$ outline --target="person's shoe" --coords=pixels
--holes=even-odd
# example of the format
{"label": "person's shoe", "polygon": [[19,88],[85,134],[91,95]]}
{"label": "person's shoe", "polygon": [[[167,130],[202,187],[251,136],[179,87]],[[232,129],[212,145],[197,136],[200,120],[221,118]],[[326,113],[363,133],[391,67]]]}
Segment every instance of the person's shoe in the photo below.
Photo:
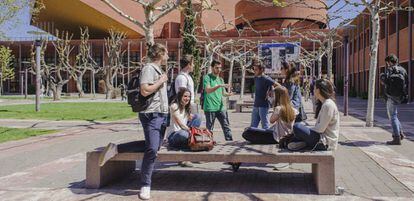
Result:
{"label": "person's shoe", "polygon": [[400,130],[400,139],[402,140],[406,137],[402,130]]}
{"label": "person's shoe", "polygon": [[113,143],[109,143],[105,148],[103,152],[101,154],[99,158],[99,166],[102,166],[108,161],[116,155],[118,154],[117,145]]}
{"label": "person's shoe", "polygon": [[181,167],[194,167],[193,163],[189,161],[182,161],[178,163]]}
{"label": "person's shoe", "polygon": [[143,200],[149,200],[150,198],[150,187],[148,186],[143,186],[145,187],[141,187],[139,195],[139,198]]}
{"label": "person's shoe", "polygon": [[386,144],[389,145],[401,145],[401,140],[400,136],[396,137],[393,137],[393,140],[391,141],[387,141]]}
{"label": "person's shoe", "polygon": [[293,151],[297,151],[302,149],[306,147],[306,143],[304,142],[290,142],[287,147],[289,150]]}

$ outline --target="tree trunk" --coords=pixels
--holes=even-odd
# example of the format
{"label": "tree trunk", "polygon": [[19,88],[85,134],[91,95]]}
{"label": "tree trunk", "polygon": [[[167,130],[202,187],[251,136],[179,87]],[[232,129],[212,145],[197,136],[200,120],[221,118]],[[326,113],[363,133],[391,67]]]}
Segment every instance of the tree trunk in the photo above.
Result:
{"label": "tree trunk", "polygon": [[232,91],[233,75],[234,61],[233,59],[231,60],[230,61],[229,76],[228,81],[229,89],[228,87],[228,92],[231,92]]}
{"label": "tree trunk", "polygon": [[242,68],[242,74],[241,83],[240,96],[240,100],[243,100],[244,96],[245,83],[245,79],[246,73],[245,65],[243,62],[241,63],[240,64]]}
{"label": "tree trunk", "polygon": [[329,40],[328,43],[327,60],[328,58],[327,71],[327,79],[331,81],[333,81],[332,75],[333,76],[332,72],[332,68],[333,62],[332,62],[333,46],[333,41],[331,40]]}
{"label": "tree trunk", "polygon": [[[145,31],[145,36],[147,48],[148,48],[155,44],[154,39],[154,34],[153,25],[150,25],[150,27],[149,25]],[[146,52],[148,52],[147,50]]]}
{"label": "tree trunk", "polygon": [[322,77],[322,59],[323,55],[319,55],[318,58],[318,79],[321,79]]}
{"label": "tree trunk", "polygon": [[114,89],[112,81],[112,78],[111,73],[107,73],[105,76],[105,81],[106,95],[106,99],[109,99],[113,97]]}
{"label": "tree trunk", "polygon": [[3,80],[2,73],[0,73],[0,95],[4,94],[3,93]]}
{"label": "tree trunk", "polygon": [[63,87],[63,85],[61,84],[51,84],[50,88],[52,89],[53,93],[53,100],[56,101],[60,100],[61,99],[61,95]]}
{"label": "tree trunk", "polygon": [[91,92],[93,95],[93,97],[96,97],[95,92],[95,74],[92,70],[91,73],[91,78],[92,76],[91,80],[92,78],[91,88]]}
{"label": "tree trunk", "polygon": [[370,61],[369,79],[368,98],[368,105],[366,117],[366,126],[369,127],[373,127],[374,118],[375,96],[375,84],[376,80],[377,62],[378,50],[379,38],[380,22],[380,18],[378,12],[375,13],[375,14],[371,16],[371,26],[372,34],[371,39],[370,56],[371,54]]}
{"label": "tree trunk", "polygon": [[79,97],[84,97],[85,93],[84,95],[83,86],[83,80],[82,76],[78,76],[76,79],[76,86],[77,90],[79,93]]}

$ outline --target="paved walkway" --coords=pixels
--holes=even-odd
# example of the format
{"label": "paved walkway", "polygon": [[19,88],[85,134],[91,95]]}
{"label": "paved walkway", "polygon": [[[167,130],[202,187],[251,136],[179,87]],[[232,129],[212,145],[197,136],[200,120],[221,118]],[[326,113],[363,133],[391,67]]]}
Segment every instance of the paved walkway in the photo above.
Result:
{"label": "paved walkway", "polygon": [[[382,143],[389,138],[390,134],[386,127],[364,128],[364,122],[357,118],[341,116],[341,133],[340,144],[336,153],[336,175],[337,185],[346,188],[343,196],[317,196],[310,173],[310,165],[294,164],[289,169],[274,170],[273,165],[243,164],[238,173],[232,173],[229,167],[221,163],[207,163],[197,164],[192,168],[182,168],[173,163],[157,164],[158,168],[153,177],[153,189],[152,196],[154,200],[300,200],[356,200],[365,199],[408,200],[413,199],[414,161],[410,152],[413,142],[409,140],[405,140],[403,145],[395,147],[386,146]],[[120,182],[102,189],[96,190],[84,189],[85,167],[85,153],[95,148],[104,146],[110,142],[119,142],[143,139],[142,128],[137,124],[137,120],[126,120],[110,123],[104,123],[72,122],[64,123],[63,130],[57,134],[35,137],[23,140],[0,144],[0,200],[136,200],[139,188],[138,183],[139,174],[134,174]],[[230,121],[235,140],[241,140],[241,132],[250,122],[250,110],[243,113],[236,113],[229,111]],[[23,127],[34,123],[30,122],[0,120],[0,125],[19,126]],[[41,122],[42,128],[54,128],[62,122],[50,122]],[[221,129],[215,130],[215,136],[218,141],[224,140]],[[306,105],[310,125],[314,122],[309,104]],[[214,128],[221,128],[218,124]]]}

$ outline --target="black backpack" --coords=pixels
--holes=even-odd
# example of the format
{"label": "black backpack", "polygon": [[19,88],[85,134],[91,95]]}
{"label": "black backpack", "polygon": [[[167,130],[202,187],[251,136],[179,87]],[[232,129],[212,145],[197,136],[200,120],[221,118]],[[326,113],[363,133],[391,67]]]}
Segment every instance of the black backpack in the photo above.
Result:
{"label": "black backpack", "polygon": [[[140,92],[140,74],[137,74],[139,75],[133,77],[128,83],[126,92],[127,94],[127,102],[131,107],[133,112],[139,112],[143,111],[148,108],[152,100],[152,98],[155,94],[157,92],[152,93],[152,94],[145,97]],[[156,70],[157,73],[161,74]]]}
{"label": "black backpack", "polygon": [[[169,103],[171,103],[176,99],[177,93],[176,89],[175,88],[175,82],[177,78],[176,77],[170,84],[170,85],[167,92],[168,100]],[[188,83],[189,81],[187,77],[185,75],[185,77],[187,80],[187,89],[188,87]],[[180,75],[181,75],[181,73],[176,76],[178,77]]]}
{"label": "black backpack", "polygon": [[401,69],[399,69],[403,67],[399,67],[395,66],[380,77],[385,82],[386,86],[386,90],[385,92],[388,96],[390,98],[394,101],[399,104],[403,104],[408,103],[408,93],[406,76],[405,72]]}

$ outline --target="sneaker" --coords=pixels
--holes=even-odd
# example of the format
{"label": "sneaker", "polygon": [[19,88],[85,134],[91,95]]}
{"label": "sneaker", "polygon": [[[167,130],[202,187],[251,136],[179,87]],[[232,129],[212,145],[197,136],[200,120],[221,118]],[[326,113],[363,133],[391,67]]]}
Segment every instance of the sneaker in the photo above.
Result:
{"label": "sneaker", "polygon": [[113,143],[109,143],[105,148],[103,152],[101,154],[99,158],[99,166],[102,166],[108,161],[116,155],[118,154],[118,152],[117,145]]}
{"label": "sneaker", "polygon": [[402,130],[400,130],[400,139],[402,140],[406,137]]}
{"label": "sneaker", "polygon": [[401,145],[401,140],[400,136],[396,136],[398,137],[393,137],[393,140],[389,141],[386,142],[387,145]]}
{"label": "sneaker", "polygon": [[180,165],[182,167],[194,167],[193,163],[189,161],[181,161],[183,162],[179,162],[178,165]]}
{"label": "sneaker", "polygon": [[306,147],[306,143],[304,142],[292,142],[290,143],[289,143],[287,147],[288,147],[289,150],[293,151],[297,151],[302,149]]}
{"label": "sneaker", "polygon": [[149,200],[150,198],[150,187],[148,186],[143,186],[145,187],[141,187],[140,191],[139,198],[143,200]]}

